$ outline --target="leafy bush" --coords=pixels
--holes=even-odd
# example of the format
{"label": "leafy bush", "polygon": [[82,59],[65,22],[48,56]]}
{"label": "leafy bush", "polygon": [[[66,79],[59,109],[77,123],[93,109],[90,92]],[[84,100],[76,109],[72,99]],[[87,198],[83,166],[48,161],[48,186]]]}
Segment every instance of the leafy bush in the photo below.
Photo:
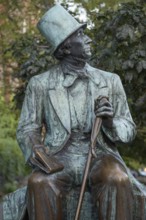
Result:
{"label": "leafy bush", "polygon": [[18,119],[18,111],[14,110],[14,108],[12,104],[8,105],[6,105],[1,94],[0,95],[0,117],[1,119],[0,128],[0,176],[1,181],[0,189],[3,193],[5,192],[9,192],[15,190],[18,186],[18,180],[25,175],[27,175],[28,171],[25,167],[23,156],[18,146],[16,139],[16,130]]}
{"label": "leafy bush", "polygon": [[125,147],[120,148],[120,151],[124,156],[133,158],[142,162],[142,163],[146,163],[146,97],[146,29],[146,5],[143,1],[143,4],[129,2],[121,5],[118,10],[114,10],[108,9],[104,12],[95,13],[95,12],[91,14],[91,18],[94,22],[94,27],[91,32],[94,40],[94,45],[93,49],[94,53],[92,60],[95,66],[101,69],[119,74],[122,80],[128,99],[128,101],[133,118],[137,125],[137,131],[138,131],[136,140],[132,144]]}
{"label": "leafy bush", "polygon": [[22,36],[15,42],[12,45],[7,51],[6,53],[11,51],[12,55],[16,60],[18,64],[18,70],[15,74],[15,77],[19,79],[19,86],[16,90],[16,92],[14,98],[16,105],[20,110],[21,108],[24,97],[24,92],[26,87],[29,80],[32,76],[37,75],[48,70],[51,65],[56,63],[56,61],[50,54],[50,46],[46,40],[42,38],[40,34],[32,35],[29,33],[28,35],[27,33]]}

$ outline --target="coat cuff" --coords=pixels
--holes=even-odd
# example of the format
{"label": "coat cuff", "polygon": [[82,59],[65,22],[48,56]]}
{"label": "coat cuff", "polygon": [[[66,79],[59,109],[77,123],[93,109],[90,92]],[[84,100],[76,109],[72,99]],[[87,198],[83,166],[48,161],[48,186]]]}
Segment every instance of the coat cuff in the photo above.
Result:
{"label": "coat cuff", "polygon": [[135,138],[136,132],[135,128],[135,124],[131,122],[124,118],[122,118],[116,117],[115,119],[114,117],[113,124],[112,128],[110,128],[104,127],[102,124],[102,129],[105,134],[111,141],[115,143],[115,142],[119,142],[126,143],[130,142]]}

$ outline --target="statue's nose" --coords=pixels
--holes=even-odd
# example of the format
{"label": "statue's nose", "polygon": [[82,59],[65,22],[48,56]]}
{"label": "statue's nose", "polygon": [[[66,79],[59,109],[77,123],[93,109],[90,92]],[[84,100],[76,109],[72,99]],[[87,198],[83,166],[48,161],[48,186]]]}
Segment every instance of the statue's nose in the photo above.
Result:
{"label": "statue's nose", "polygon": [[92,41],[92,40],[89,36],[85,35],[85,43],[91,43]]}

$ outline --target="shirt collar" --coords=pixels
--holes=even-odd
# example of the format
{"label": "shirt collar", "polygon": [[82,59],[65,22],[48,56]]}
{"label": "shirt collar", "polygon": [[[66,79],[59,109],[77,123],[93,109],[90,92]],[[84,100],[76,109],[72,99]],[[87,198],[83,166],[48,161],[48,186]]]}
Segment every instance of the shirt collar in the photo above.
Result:
{"label": "shirt collar", "polygon": [[82,79],[87,78],[91,79],[94,83],[98,85],[100,82],[99,75],[98,77],[97,70],[95,74],[95,69],[90,66],[90,65],[86,63],[84,67],[85,68],[79,69],[81,70],[73,69],[71,66],[67,65],[62,65],[62,69],[64,74],[64,78],[63,85],[65,87],[69,87],[73,85],[76,80],[76,79],[80,78]]}

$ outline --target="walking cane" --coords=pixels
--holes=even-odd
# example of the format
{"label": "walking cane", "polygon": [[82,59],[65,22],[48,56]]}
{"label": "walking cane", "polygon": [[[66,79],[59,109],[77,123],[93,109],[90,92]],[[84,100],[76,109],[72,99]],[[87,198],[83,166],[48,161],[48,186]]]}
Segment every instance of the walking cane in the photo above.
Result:
{"label": "walking cane", "polygon": [[[102,123],[102,119],[98,117],[96,117],[92,127],[91,138],[91,145],[89,151],[87,160],[84,172],[84,174],[81,188],[80,195],[77,208],[76,211],[75,220],[79,220],[81,208],[83,200],[83,198],[85,190],[87,179],[88,174],[91,162],[92,157],[95,157],[96,158],[95,148],[96,144],[96,140]],[[98,100],[108,99],[105,97],[100,97],[102,98]]]}

